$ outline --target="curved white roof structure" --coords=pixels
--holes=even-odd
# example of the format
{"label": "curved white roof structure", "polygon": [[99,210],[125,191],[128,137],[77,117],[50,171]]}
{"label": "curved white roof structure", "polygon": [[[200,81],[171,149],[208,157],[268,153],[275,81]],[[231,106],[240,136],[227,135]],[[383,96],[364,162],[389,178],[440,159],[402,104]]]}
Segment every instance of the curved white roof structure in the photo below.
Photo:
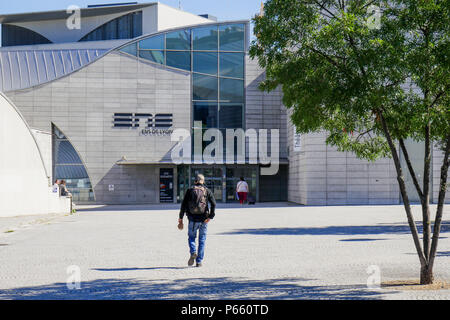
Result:
{"label": "curved white roof structure", "polygon": [[106,53],[109,49],[50,49],[48,50],[24,50],[0,51],[0,91],[4,92],[27,88],[48,82],[73,72],[81,68]]}
{"label": "curved white roof structure", "polygon": [[0,92],[5,92],[23,89],[46,83],[74,72],[94,61],[105,54],[110,50],[119,47],[132,39],[89,41],[79,41],[83,36],[108,22],[132,12],[140,11],[143,13],[142,34],[146,35],[173,28],[196,24],[205,24],[214,22],[206,18],[170,7],[157,2],[139,4],[127,3],[121,5],[107,5],[81,9],[81,29],[69,30],[66,26],[66,21],[70,14],[65,10],[20,14],[0,15],[0,23],[5,25],[23,27],[49,39],[53,43],[49,44],[17,45],[0,47]]}
{"label": "curved white roof structure", "polygon": [[0,93],[0,154],[2,155],[0,161],[0,181],[2,181],[0,188],[0,217],[14,216],[26,214],[70,213],[70,200],[67,198],[60,198],[58,193],[53,193],[50,186],[49,176],[44,163],[41,151],[35,137],[21,114],[10,100]]}

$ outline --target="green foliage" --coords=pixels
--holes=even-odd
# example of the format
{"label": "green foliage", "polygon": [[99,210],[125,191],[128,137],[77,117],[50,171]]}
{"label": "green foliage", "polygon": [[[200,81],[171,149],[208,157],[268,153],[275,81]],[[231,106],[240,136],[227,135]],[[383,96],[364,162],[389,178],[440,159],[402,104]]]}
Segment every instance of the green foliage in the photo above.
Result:
{"label": "green foliage", "polygon": [[[250,55],[257,58],[261,67],[266,68],[267,78],[261,85],[261,89],[269,91],[281,86],[284,94],[283,102],[288,108],[292,108],[292,120],[301,134],[323,130],[330,132],[327,144],[337,146],[339,150],[354,152],[358,157],[371,160],[391,155],[378,116],[383,114],[393,138],[424,140],[426,124],[431,124],[431,140],[435,142],[444,141],[450,133],[449,84],[449,29],[450,23],[449,16],[450,0],[434,0],[354,1],[336,0],[268,0],[265,4],[264,16],[254,17],[256,39],[251,46]],[[370,5],[378,6],[382,10],[379,28],[371,28],[368,22],[373,12],[368,10]]]}

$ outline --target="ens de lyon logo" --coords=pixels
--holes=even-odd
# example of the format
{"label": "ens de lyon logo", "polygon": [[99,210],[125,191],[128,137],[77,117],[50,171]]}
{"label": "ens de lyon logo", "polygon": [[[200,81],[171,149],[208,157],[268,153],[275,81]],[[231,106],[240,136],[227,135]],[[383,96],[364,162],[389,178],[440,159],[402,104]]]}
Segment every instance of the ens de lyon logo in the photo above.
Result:
{"label": "ens de lyon logo", "polygon": [[113,117],[113,128],[128,128],[141,129],[140,134],[144,136],[165,136],[170,135],[174,132],[171,128],[173,127],[173,114],[160,113],[155,115],[147,113],[115,113]]}

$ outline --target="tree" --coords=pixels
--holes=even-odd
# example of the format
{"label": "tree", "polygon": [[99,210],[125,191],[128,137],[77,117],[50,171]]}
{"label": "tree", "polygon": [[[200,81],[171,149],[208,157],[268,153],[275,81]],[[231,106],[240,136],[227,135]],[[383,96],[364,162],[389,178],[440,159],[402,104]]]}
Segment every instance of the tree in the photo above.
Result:
{"label": "tree", "polygon": [[[433,267],[437,250],[446,193],[450,151],[449,64],[449,12],[450,0],[403,0],[381,1],[359,0],[267,0],[263,14],[254,18],[256,40],[252,42],[250,53],[266,71],[266,79],[259,88],[269,91],[282,86],[284,104],[293,111],[291,119],[300,134],[325,130],[329,133],[326,142],[342,151],[354,152],[357,157],[371,161],[384,157],[391,157],[394,161],[401,195],[421,267],[421,284],[433,283]],[[439,145],[444,152],[439,189],[438,203],[432,232],[430,205],[431,156],[433,145]],[[413,180],[422,205],[423,232],[421,241],[406,189],[404,174],[409,171]],[[419,181],[410,160],[410,156],[405,144],[406,139],[424,142],[425,152],[423,181]],[[408,167],[403,169],[400,159],[401,152]]]}

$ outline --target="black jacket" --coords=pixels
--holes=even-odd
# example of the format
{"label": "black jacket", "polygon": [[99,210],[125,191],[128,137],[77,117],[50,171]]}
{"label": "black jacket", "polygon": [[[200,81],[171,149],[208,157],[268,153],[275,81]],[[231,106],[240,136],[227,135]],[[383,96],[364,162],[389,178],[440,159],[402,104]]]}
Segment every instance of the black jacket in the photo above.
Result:
{"label": "black jacket", "polygon": [[204,215],[193,215],[189,212],[189,203],[192,198],[192,188],[188,189],[182,202],[179,217],[181,219],[183,219],[185,212],[190,222],[191,221],[198,222],[202,222],[209,218],[210,219],[214,219],[215,215],[215,211],[216,203],[215,199],[211,191],[203,184],[207,191],[207,205],[209,202],[210,208],[208,205]]}

